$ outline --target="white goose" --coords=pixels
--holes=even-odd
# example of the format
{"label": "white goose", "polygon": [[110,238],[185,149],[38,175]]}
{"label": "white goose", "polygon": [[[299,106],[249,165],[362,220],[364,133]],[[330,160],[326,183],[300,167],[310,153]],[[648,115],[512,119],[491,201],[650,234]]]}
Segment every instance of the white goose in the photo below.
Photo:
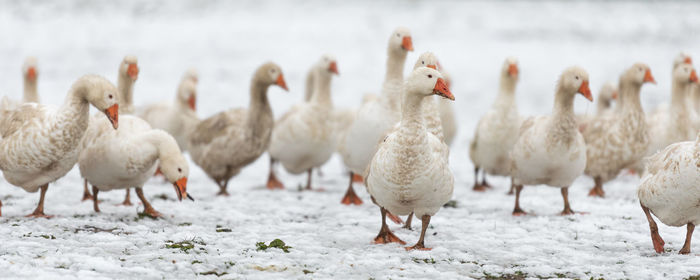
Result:
{"label": "white goose", "polygon": [[[688,99],[692,86],[698,82],[698,78],[695,70],[692,65],[684,63],[676,66],[672,74],[671,104],[669,108],[664,110],[658,110],[647,118],[648,132],[652,135],[645,156],[650,156],[654,154],[658,151],[673,143],[692,140],[696,132],[693,122],[691,113],[691,109],[688,105]],[[641,157],[635,166],[635,171],[641,175],[644,170],[645,160]]]}
{"label": "white goose", "polygon": [[5,178],[9,183],[22,188],[29,192],[35,192],[41,188],[40,199],[37,207],[30,217],[49,217],[44,214],[44,197],[50,183],[64,176],[77,163],[79,152],[79,144],[88,126],[89,118],[89,103],[106,114],[115,129],[118,125],[117,89],[110,82],[101,77],[93,75],[86,75],[77,80],[72,86],[64,104],[60,107],[30,103],[26,103],[13,110],[0,109],[0,166]]}
{"label": "white goose", "polygon": [[400,105],[403,82],[403,71],[407,53],[413,50],[412,39],[408,28],[399,27],[390,36],[387,51],[386,72],[381,95],[377,98],[369,98],[359,109],[355,119],[345,135],[340,151],[344,164],[350,171],[351,179],[356,174],[363,174],[374,154],[378,144],[388,131],[399,121],[401,116]]}
{"label": "white goose", "polygon": [[188,163],[182,155],[175,139],[165,131],[151,128],[147,122],[135,116],[124,116],[121,120],[121,126],[116,130],[110,129],[107,120],[103,118],[95,119],[90,125],[81,143],[81,152],[78,163],[81,175],[92,185],[94,206],[95,212],[100,212],[98,204],[98,191],[107,191],[115,189],[136,188],[137,195],[144,205],[144,213],[154,217],[163,216],[152,207],[143,194],[142,188],[146,181],[151,178],[158,166],[165,178],[174,185],[179,201],[184,197],[189,197],[186,191],[187,177],[189,173]]}
{"label": "white goose", "polygon": [[657,253],[664,253],[664,242],[658,232],[658,228],[650,213],[652,213],[662,222],[667,225],[677,227],[687,225],[687,232],[684,245],[679,254],[690,254],[692,235],[695,227],[700,221],[700,207],[697,203],[700,199],[700,134],[697,134],[695,141],[689,141],[672,144],[648,159],[645,175],[642,179],[637,193],[642,208],[649,223],[653,245]]}
{"label": "white goose", "polygon": [[594,101],[589,86],[589,77],[587,72],[579,67],[570,67],[565,70],[560,77],[556,87],[553,112],[548,116],[531,117],[523,122],[516,142],[512,150],[511,159],[512,163],[511,174],[516,193],[513,215],[523,215],[527,213],[520,208],[519,199],[523,185],[536,185],[543,184],[560,188],[564,203],[564,210],[560,213],[564,215],[573,214],[568,199],[568,189],[575,179],[583,173],[586,163],[586,146],[583,137],[578,129],[573,109],[574,96],[581,94],[589,100]]}
{"label": "white goose", "polygon": [[147,122],[155,129],[161,129],[167,132],[175,138],[181,151],[187,151],[187,141],[188,137],[191,132],[199,122],[196,112],[196,101],[197,95],[196,82],[192,79],[186,79],[184,78],[178,87],[174,103],[166,102],[151,105],[144,108],[140,115]]}
{"label": "white goose", "polygon": [[425,234],[431,218],[452,197],[454,178],[448,163],[449,149],[445,143],[426,129],[423,106],[426,98],[435,94],[454,100],[439,71],[426,67],[422,67],[413,71],[405,83],[405,92],[403,97],[401,122],[384,139],[374,155],[365,175],[365,182],[374,202],[381,207],[382,225],[379,233],[375,239],[376,243],[398,242],[406,244],[391,232],[386,223],[387,211],[400,215],[406,215],[413,213],[422,220],[422,229],[420,238],[416,244],[406,249],[429,249],[424,246]]}
{"label": "white goose", "polygon": [[646,64],[636,63],[621,75],[619,85],[620,92],[619,101],[613,113],[596,116],[582,128],[582,133],[586,142],[586,165],[585,174],[592,177],[595,182],[594,188],[589,192],[590,196],[604,197],[603,183],[615,178],[622,169],[630,167],[644,155],[649,143],[649,136],[644,113],[641,106],[640,95],[641,88],[644,83],[650,82],[655,83],[654,79],[649,68]]}
{"label": "white goose", "polygon": [[[139,71],[138,62],[136,57],[132,55],[126,55],[120,63],[118,71],[117,86],[120,106],[119,107],[119,113],[123,115],[133,114],[135,109],[133,103],[133,93],[134,85],[138,77]],[[87,181],[84,181],[84,189],[82,201],[94,199],[88,188]],[[131,206],[132,204],[130,200],[130,189],[127,189],[124,201],[119,205],[127,206]]]}
{"label": "white goose", "polygon": [[[338,75],[337,60],[331,55],[323,55],[313,68],[314,74],[314,90],[309,101],[293,107],[276,122],[272,133],[269,151],[271,159],[281,162],[288,172],[294,174],[307,173],[307,190],[311,190],[312,169],[323,165],[331,156],[335,150],[337,142],[335,136],[335,123],[333,119],[333,105],[331,95],[331,82],[333,75]],[[271,166],[269,179],[275,179]],[[268,186],[272,186],[268,179]]]}
{"label": "white goose", "polygon": [[233,109],[216,114],[200,122],[189,136],[188,146],[191,157],[220,188],[218,195],[228,195],[227,186],[229,180],[239,173],[241,169],[254,161],[264,152],[268,149],[271,134],[274,124],[273,114],[268,99],[267,92],[270,85],[277,85],[287,91],[287,87],[280,66],[270,62],[264,64],[257,69],[251,81],[249,108]]}
{"label": "white goose", "polygon": [[[456,114],[454,110],[454,102],[442,98],[438,98],[438,105],[442,126],[445,142],[448,146],[451,146],[457,134],[458,127]],[[447,86],[451,89],[453,85],[451,75],[445,71],[443,67],[439,63],[435,66],[439,67],[439,70],[444,77],[446,82]]]}
{"label": "white goose", "polygon": [[[474,191],[484,191],[491,187],[486,180],[486,174],[501,176],[509,176],[511,167],[509,154],[517,138],[521,120],[517,108],[515,97],[515,89],[519,76],[518,60],[510,56],[504,62],[500,72],[500,79],[499,92],[490,110],[479,120],[470,147],[469,155],[474,165]],[[483,170],[481,184],[478,180],[479,169]]]}

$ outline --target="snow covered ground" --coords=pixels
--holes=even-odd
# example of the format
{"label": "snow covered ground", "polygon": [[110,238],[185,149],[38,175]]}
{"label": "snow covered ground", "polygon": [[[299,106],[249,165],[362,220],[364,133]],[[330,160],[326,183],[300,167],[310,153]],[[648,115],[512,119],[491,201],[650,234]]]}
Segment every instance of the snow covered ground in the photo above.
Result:
{"label": "snow covered ground", "polygon": [[[50,219],[23,218],[34,209],[39,194],[29,194],[0,180],[0,199],[4,203],[0,226],[0,277],[123,278],[319,278],[385,279],[390,278],[483,278],[678,279],[700,274],[700,257],[678,255],[686,230],[659,225],[668,252],[654,254],[647,223],[636,199],[637,178],[626,174],[605,187],[609,198],[596,199],[585,196],[593,180],[582,176],[569,191],[573,209],[589,213],[565,218],[557,215],[563,206],[557,188],[529,187],[523,191],[522,206],[531,216],[511,217],[513,197],[505,195],[509,181],[503,178],[491,178],[497,189],[486,193],[470,192],[474,173],[466,152],[474,125],[495,97],[498,71],[505,57],[512,54],[520,59],[521,76],[517,94],[521,114],[547,114],[551,108],[554,84],[561,70],[576,63],[589,70],[593,91],[638,60],[649,64],[659,85],[643,86],[642,99],[647,111],[669,98],[671,60],[681,49],[700,56],[700,2],[588,2],[326,1],[20,1],[0,1],[0,95],[21,96],[20,68],[25,55],[39,57],[39,93],[44,103],[60,104],[73,80],[86,73],[97,73],[115,80],[118,64],[126,53],[138,55],[141,70],[135,91],[136,105],[174,98],[176,84],[187,67],[194,66],[200,70],[199,113],[203,118],[223,109],[247,105],[250,76],[257,66],[270,59],[282,66],[290,93],[272,87],[269,95],[277,116],[302,98],[305,71],[323,52],[336,55],[341,76],[333,81],[333,99],[340,108],[356,106],[365,92],[378,92],[383,78],[386,41],[393,28],[402,25],[411,28],[416,52],[409,54],[407,69],[421,51],[434,51],[453,76],[460,131],[450,158],[455,177],[454,208],[443,208],[432,221],[425,244],[434,250],[407,252],[397,245],[371,245],[380,225],[379,212],[360,185],[356,189],[366,204],[350,207],[339,204],[348,180],[338,157],[323,167],[323,177],[314,177],[326,191],[298,192],[306,178],[280,173],[288,189],[271,193],[264,188],[268,159],[265,155],[229,183],[230,197],[215,197],[217,187],[192,165],[188,190],[198,201],[177,202],[172,187],[154,178],[144,191],[166,218],[157,221],[136,216],[142,207],[112,206],[122,200],[123,192],[101,193],[103,213],[94,214],[90,202],[80,203],[82,184],[76,169],[49,187],[45,211],[57,217]],[[280,249],[256,250],[256,243],[279,238],[292,247],[287,254]],[[419,232],[391,227],[408,243],[416,242]],[[575,105],[580,113],[594,113],[595,106],[578,97]]]}

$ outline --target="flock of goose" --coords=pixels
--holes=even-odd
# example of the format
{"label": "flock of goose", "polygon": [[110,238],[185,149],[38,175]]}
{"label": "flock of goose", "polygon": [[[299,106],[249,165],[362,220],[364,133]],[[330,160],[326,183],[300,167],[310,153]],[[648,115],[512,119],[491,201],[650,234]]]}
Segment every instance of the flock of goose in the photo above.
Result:
{"label": "flock of goose", "polygon": [[[267,186],[270,190],[285,188],[274,172],[277,162],[290,174],[308,173],[306,189],[312,189],[312,170],[326,163],[336,151],[349,171],[349,185],[342,204],[362,204],[353,187],[353,183],[363,182],[374,203],[380,207],[382,222],[375,243],[404,242],[391,231],[386,222],[387,217],[397,223],[405,223],[397,216],[408,215],[404,227],[410,228],[413,215],[423,221],[419,241],[408,249],[425,249],[424,240],[430,220],[452,196],[455,181],[448,162],[449,146],[458,130],[451,102],[455,98],[449,89],[450,79],[432,52],[422,53],[405,79],[403,71],[408,51],[414,51],[409,29],[399,27],[389,36],[385,79],[379,95],[366,94],[359,108],[351,110],[333,109],[330,81],[340,72],[334,56],[325,55],[313,65],[307,76],[305,99],[275,121],[266,93],[271,85],[287,89],[282,69],[274,63],[264,63],[252,75],[249,107],[223,111],[205,119],[199,119],[196,113],[198,73],[194,70],[187,71],[180,82],[174,103],[162,103],[136,108],[133,104],[133,87],[138,77],[139,67],[136,57],[126,56],[120,65],[117,86],[101,76],[85,75],[74,82],[62,106],[40,104],[36,86],[38,73],[35,58],[28,59],[23,67],[25,89],[23,101],[14,101],[5,97],[0,104],[0,167],[6,181],[29,192],[40,192],[40,200],[31,217],[49,217],[44,212],[44,198],[50,183],[64,176],[76,163],[85,182],[83,200],[92,200],[95,211],[99,212],[98,192],[126,188],[125,205],[131,205],[129,189],[134,187],[147,215],[161,216],[145,198],[142,188],[148,179],[159,174],[172,184],[179,199],[192,198],[187,192],[189,165],[182,152],[188,151],[192,159],[219,187],[219,195],[227,195],[228,181],[267,151],[271,158]],[[475,166],[473,191],[483,191],[491,188],[484,175],[510,176],[515,197],[513,215],[525,215],[518,202],[524,185],[547,185],[560,188],[564,203],[563,215],[574,214],[569,202],[568,189],[576,178],[584,174],[593,177],[595,184],[588,195],[604,197],[603,184],[612,180],[624,169],[642,176],[638,196],[649,223],[654,249],[663,253],[663,243],[651,213],[664,223],[673,226],[687,225],[688,233],[681,253],[689,253],[693,226],[700,221],[700,133],[700,85],[690,57],[681,53],[674,62],[670,105],[661,107],[648,115],[641,109],[640,94],[642,85],[655,82],[648,65],[636,63],[621,74],[618,85],[605,84],[598,95],[598,110],[594,116],[575,115],[573,107],[577,94],[593,102],[587,71],[577,66],[564,69],[556,85],[552,113],[543,116],[524,118],[518,114],[515,95],[519,74],[518,61],[507,57],[501,69],[499,92],[493,105],[480,119],[470,145],[469,156]],[[101,112],[90,117],[89,105]]]}

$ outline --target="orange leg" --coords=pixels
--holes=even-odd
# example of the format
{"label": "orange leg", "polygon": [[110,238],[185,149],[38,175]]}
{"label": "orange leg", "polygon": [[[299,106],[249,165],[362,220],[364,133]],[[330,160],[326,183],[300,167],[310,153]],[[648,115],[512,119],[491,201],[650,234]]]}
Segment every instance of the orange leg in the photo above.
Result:
{"label": "orange leg", "polygon": [[33,213],[26,216],[27,217],[32,217],[37,218],[41,217],[46,218],[50,218],[54,216],[45,215],[44,213],[44,209],[43,205],[44,205],[45,194],[48,188],[48,184],[46,184],[40,187],[40,200],[36,208]]}
{"label": "orange leg", "polygon": [[479,167],[475,167],[474,170],[474,185],[472,189],[473,191],[482,192],[486,190],[486,187],[479,183],[478,179]]}
{"label": "orange leg", "polygon": [[687,232],[685,242],[683,248],[678,252],[681,254],[689,254],[691,251],[691,241],[695,226],[694,224],[688,222],[687,227]]}
{"label": "orange leg", "polygon": [[[657,225],[651,215],[650,210],[646,207],[640,202],[640,204],[645,214],[649,224],[652,241],[654,248],[657,253],[662,253],[664,252],[664,248],[663,248],[665,243],[664,241],[659,234]],[[689,246],[689,241],[688,244]]]}
{"label": "orange leg", "polygon": [[374,242],[376,244],[383,244],[395,242],[399,243],[403,245],[406,243],[400,239],[391,231],[386,223],[386,216],[388,212],[386,209],[380,207],[381,214],[382,218],[382,225],[379,234],[375,237]]}
{"label": "orange leg", "polygon": [[352,204],[356,205],[360,205],[364,203],[363,202],[355,192],[353,188],[354,176],[354,175],[351,171],[350,174],[350,180],[348,188],[345,195],[341,201],[342,204],[348,205]]}
{"label": "orange leg", "polygon": [[561,188],[561,192],[564,202],[564,209],[561,213],[561,215],[571,215],[576,213],[570,208],[570,206],[568,198],[568,187],[564,188]]}
{"label": "orange leg", "polygon": [[130,199],[130,188],[127,188],[125,198],[123,202],[119,204],[116,205],[120,206],[131,206],[133,205]]}
{"label": "orange leg", "polygon": [[421,217],[422,223],[422,228],[420,237],[418,241],[414,246],[407,247],[404,249],[409,250],[415,250],[413,249],[422,250],[430,250],[433,248],[427,248],[424,246],[424,242],[425,234],[427,230],[431,218],[432,217],[428,215],[424,215]]}
{"label": "orange leg", "polygon": [[312,174],[312,169],[309,169],[307,172],[307,184],[305,188],[305,190],[311,190]]}
{"label": "orange leg", "polygon": [[98,205],[99,203],[98,199],[97,199],[99,191],[99,189],[95,186],[93,185],[92,187],[94,196],[93,203],[93,208],[95,212],[101,212]]}
{"label": "orange leg", "polygon": [[163,215],[159,212],[155,210],[152,206],[146,199],[143,193],[142,188],[138,187],[136,189],[136,193],[138,197],[142,202],[144,206],[144,213],[154,218],[162,217]]}
{"label": "orange leg", "polygon": [[523,188],[523,185],[516,185],[515,188],[515,206],[512,215],[515,216],[520,216],[527,215],[527,213],[521,209],[519,204],[520,194]]}
{"label": "orange leg", "polygon": [[414,213],[410,213],[403,227],[404,228],[410,230],[412,230],[411,226],[412,222],[412,220]]}
{"label": "orange leg", "polygon": [[266,185],[267,189],[273,190],[276,189],[284,189],[284,186],[282,182],[278,180],[274,173],[274,162],[275,162],[271,157],[270,159],[270,168],[269,173],[268,180]]}
{"label": "orange leg", "polygon": [[603,189],[603,185],[602,180],[600,177],[595,177],[594,179],[595,185],[590,191],[588,195],[591,196],[593,196],[603,198],[605,197],[605,193]]}
{"label": "orange leg", "polygon": [[2,203],[0,200],[0,217],[2,217],[2,210],[1,212],[2,208]]}
{"label": "orange leg", "polygon": [[363,176],[359,175],[360,174],[356,174],[352,172],[351,171],[352,177],[352,181],[355,183],[364,183],[364,179]]}
{"label": "orange leg", "polygon": [[220,190],[217,194],[217,196],[228,196],[230,195],[227,191],[228,178],[227,180],[223,180],[216,183],[219,185]]}
{"label": "orange leg", "polygon": [[81,201],[89,200],[93,200],[94,199],[92,195],[90,193],[88,187],[87,179],[84,179],[84,190],[83,197]]}

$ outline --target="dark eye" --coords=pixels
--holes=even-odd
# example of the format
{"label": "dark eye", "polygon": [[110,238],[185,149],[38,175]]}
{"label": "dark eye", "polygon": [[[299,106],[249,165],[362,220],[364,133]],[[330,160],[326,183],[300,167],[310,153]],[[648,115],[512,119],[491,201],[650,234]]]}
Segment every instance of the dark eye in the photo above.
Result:
{"label": "dark eye", "polygon": [[398,33],[395,35],[398,37],[400,37],[400,34]]}
{"label": "dark eye", "polygon": [[638,68],[638,69],[640,72],[644,70],[642,68]]}
{"label": "dark eye", "polygon": [[425,62],[423,61],[420,63],[425,64]]}
{"label": "dark eye", "polygon": [[431,76],[429,73],[428,78],[432,78],[432,74]]}
{"label": "dark eye", "polygon": [[271,69],[271,73],[275,73],[275,69]]}
{"label": "dark eye", "polygon": [[112,93],[111,95],[110,93],[108,96],[109,99],[112,99],[113,97]]}
{"label": "dark eye", "polygon": [[575,79],[578,80],[579,80],[579,76],[575,76]]}
{"label": "dark eye", "polygon": [[178,172],[181,173],[182,171],[182,169],[180,168],[178,168]]}

